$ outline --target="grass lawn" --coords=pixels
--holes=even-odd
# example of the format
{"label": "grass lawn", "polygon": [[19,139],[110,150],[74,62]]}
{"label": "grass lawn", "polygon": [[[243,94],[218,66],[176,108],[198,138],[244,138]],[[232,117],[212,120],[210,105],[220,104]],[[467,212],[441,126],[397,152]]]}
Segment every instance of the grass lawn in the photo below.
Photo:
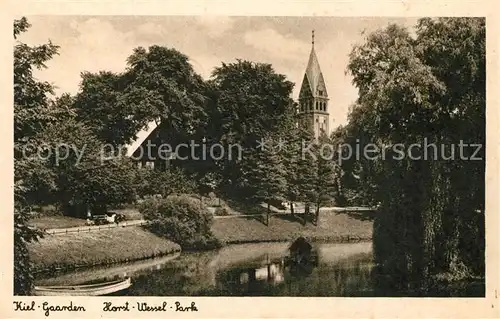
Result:
{"label": "grass lawn", "polygon": [[[41,229],[68,228],[73,227],[86,226],[86,221],[87,220],[68,216],[59,215],[54,216],[45,216],[37,217],[32,219],[27,223],[31,226]],[[118,209],[110,210],[110,212],[119,213],[124,215],[127,220],[139,220],[143,218],[142,214],[138,210],[130,208],[124,209]]]}
{"label": "grass lawn", "polygon": [[34,264],[36,269],[45,269],[49,267],[59,267],[63,268],[76,266],[104,264],[141,259],[165,254],[180,251],[180,246],[166,239],[157,236],[140,227],[127,227],[94,232],[59,235],[48,235],[43,238],[37,243],[30,243],[28,247],[31,259]]}
{"label": "grass lawn", "polygon": [[359,214],[353,215],[348,213],[326,212],[320,213],[320,221],[318,227],[309,222],[303,226],[301,222],[301,217],[294,217],[289,214],[275,215],[271,215],[269,226],[266,226],[258,217],[238,218],[225,218],[215,219],[212,228],[215,236],[226,243],[235,243],[269,241],[285,241],[292,240],[300,236],[315,240],[324,240],[341,242],[348,241],[371,240],[373,223],[372,219]]}
{"label": "grass lawn", "polygon": [[33,219],[28,222],[29,225],[41,229],[64,228],[83,226],[87,225],[86,224],[86,220],[83,219],[59,215],[61,216],[46,216],[38,217]]}

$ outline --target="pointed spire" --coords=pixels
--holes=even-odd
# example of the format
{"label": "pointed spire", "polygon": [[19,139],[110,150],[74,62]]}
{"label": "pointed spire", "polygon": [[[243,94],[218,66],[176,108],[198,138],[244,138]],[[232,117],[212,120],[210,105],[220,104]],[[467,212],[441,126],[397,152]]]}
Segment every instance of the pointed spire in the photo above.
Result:
{"label": "pointed spire", "polygon": [[311,92],[313,96],[318,95],[318,90],[322,91],[322,96],[327,97],[326,87],[322,73],[315,50],[314,45],[315,39],[314,30],[312,30],[312,46],[308,62],[305,73],[305,76],[310,87]]}

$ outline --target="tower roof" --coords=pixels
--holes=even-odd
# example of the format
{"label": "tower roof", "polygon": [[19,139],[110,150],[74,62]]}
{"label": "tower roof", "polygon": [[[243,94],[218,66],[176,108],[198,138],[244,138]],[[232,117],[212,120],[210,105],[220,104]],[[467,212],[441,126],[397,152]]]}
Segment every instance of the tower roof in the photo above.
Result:
{"label": "tower roof", "polygon": [[315,51],[314,44],[314,32],[313,30],[312,43],[312,48],[310,54],[309,59],[305,73],[305,79],[307,79],[309,85],[312,93],[314,96],[318,95],[318,90],[323,91],[323,96],[328,96],[327,94],[326,87],[322,73],[317,56]]}

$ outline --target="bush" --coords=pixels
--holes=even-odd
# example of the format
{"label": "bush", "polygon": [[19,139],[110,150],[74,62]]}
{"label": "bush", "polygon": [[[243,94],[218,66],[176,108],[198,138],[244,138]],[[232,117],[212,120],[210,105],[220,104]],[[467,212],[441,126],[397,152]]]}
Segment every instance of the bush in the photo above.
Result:
{"label": "bush", "polygon": [[177,243],[185,250],[210,249],[219,247],[221,245],[211,232],[211,226],[213,222],[213,217],[206,207],[199,202],[185,195],[173,195],[162,199],[150,199],[143,202],[140,207],[140,211],[143,215],[145,219],[150,221],[148,228],[152,232],[165,237]]}

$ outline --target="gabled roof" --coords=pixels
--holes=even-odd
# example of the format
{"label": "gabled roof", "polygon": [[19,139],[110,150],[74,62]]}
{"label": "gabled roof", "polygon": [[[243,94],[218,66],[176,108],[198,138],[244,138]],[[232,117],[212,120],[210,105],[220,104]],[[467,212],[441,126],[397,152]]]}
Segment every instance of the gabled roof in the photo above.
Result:
{"label": "gabled roof", "polygon": [[152,121],[148,123],[146,127],[141,130],[136,136],[136,139],[130,144],[126,146],[127,151],[125,156],[129,157],[133,155],[134,153],[142,144],[155,129],[158,126],[157,121]]}
{"label": "gabled roof", "polygon": [[313,45],[310,55],[307,67],[305,73],[305,77],[307,80],[313,95],[316,96],[318,90],[322,90],[324,92],[323,96],[328,96],[326,89],[326,87],[320,66]]}

